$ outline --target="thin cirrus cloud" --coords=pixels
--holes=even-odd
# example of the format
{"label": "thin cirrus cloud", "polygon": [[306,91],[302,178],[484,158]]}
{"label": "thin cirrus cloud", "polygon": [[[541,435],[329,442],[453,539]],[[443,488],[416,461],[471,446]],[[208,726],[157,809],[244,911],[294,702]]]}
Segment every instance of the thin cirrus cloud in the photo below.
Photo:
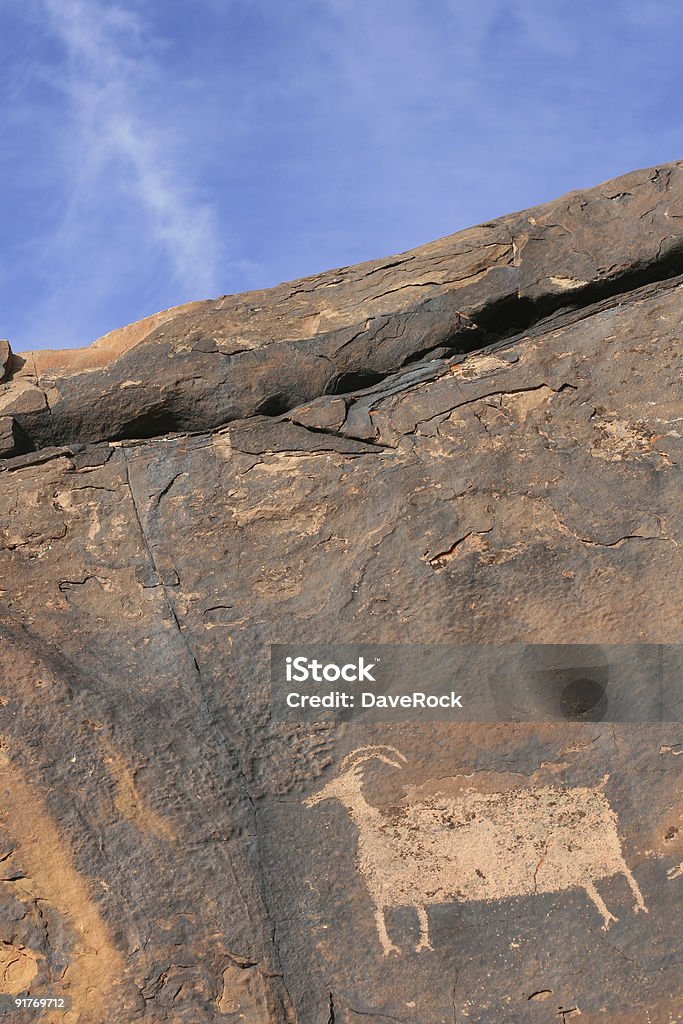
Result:
{"label": "thin cirrus cloud", "polygon": [[284,0],[7,0],[0,7],[0,101],[6,100],[6,129],[0,154],[0,217],[5,232],[0,254],[0,336],[8,335],[16,349],[86,343],[107,331],[171,305],[217,294],[263,287],[337,266],[383,256],[634,169],[680,158],[681,119],[673,99],[683,87],[678,41],[683,30],[683,10],[660,0],[619,0],[616,8],[586,0],[543,5],[534,0]]}
{"label": "thin cirrus cloud", "polygon": [[168,84],[141,18],[131,9],[97,0],[37,0],[45,16],[41,27],[60,56],[48,78],[43,67],[34,70],[51,98],[54,119],[52,160],[46,170],[61,197],[59,215],[53,219],[48,233],[38,233],[26,253],[42,270],[42,289],[34,297],[23,327],[37,344],[79,344],[93,339],[83,335],[93,321],[93,309],[130,287],[132,277],[150,275],[150,302],[167,290],[177,302],[217,292],[224,255],[215,211],[176,156],[177,136],[154,109],[154,96],[165,92]]}

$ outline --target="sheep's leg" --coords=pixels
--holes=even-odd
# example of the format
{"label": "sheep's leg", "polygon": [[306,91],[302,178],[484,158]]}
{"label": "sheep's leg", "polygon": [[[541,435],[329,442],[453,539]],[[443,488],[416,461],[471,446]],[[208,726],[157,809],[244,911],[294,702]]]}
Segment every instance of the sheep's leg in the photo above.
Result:
{"label": "sheep's leg", "polygon": [[624,863],[622,870],[626,878],[630,888],[635,898],[634,912],[643,912],[647,913],[648,909],[645,904],[640,888],[634,876],[626,864]]}
{"label": "sheep's leg", "polygon": [[425,950],[432,950],[433,948],[429,940],[429,928],[427,912],[425,906],[419,906],[415,908],[416,910],[420,927],[420,934],[419,943],[415,946],[416,953]]}
{"label": "sheep's leg", "polygon": [[608,930],[611,923],[618,920],[609,910],[600,895],[593,883],[585,880],[582,885],[587,894],[594,903],[603,918],[603,930]]}
{"label": "sheep's leg", "polygon": [[392,943],[387,932],[384,914],[384,907],[377,906],[375,912],[375,919],[380,941],[383,951],[383,955],[386,956],[393,952],[400,953],[400,949]]}

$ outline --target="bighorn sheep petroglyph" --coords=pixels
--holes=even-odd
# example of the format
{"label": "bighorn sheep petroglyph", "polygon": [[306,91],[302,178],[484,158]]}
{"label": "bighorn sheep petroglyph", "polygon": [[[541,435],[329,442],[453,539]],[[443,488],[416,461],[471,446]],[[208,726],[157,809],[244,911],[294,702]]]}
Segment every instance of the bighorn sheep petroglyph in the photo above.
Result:
{"label": "bighorn sheep petroglyph", "polygon": [[359,830],[355,864],[366,882],[374,907],[376,925],[384,954],[400,951],[388,935],[384,911],[397,906],[412,906],[417,914],[421,934],[415,951],[430,950],[427,906],[431,904],[497,900],[582,888],[602,914],[604,930],[615,920],[595,887],[596,881],[623,873],[635,898],[634,911],[647,911],[641,891],[623,856],[615,814],[602,791],[607,775],[596,788],[543,786],[489,793],[470,788],[455,797],[442,792],[383,810],[368,803],[363,794],[363,765],[373,759],[399,769],[407,760],[396,748],[384,745],[360,747],[342,759],[336,777],[303,802],[309,808],[331,797],[341,801]]}

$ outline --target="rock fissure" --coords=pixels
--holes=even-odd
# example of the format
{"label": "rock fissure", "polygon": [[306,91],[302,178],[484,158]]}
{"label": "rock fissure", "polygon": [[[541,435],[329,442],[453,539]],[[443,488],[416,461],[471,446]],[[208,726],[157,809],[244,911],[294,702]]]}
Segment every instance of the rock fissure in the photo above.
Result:
{"label": "rock fissure", "polygon": [[[259,878],[259,896],[264,908],[265,921],[270,921],[273,932],[272,958],[277,971],[269,976],[282,979],[284,994],[272,993],[278,1005],[278,1011],[283,1021],[287,1018],[287,1008],[291,1003],[281,967],[275,929],[268,905],[267,894],[260,844],[259,812],[251,792],[251,787],[236,747],[229,743],[211,707],[211,703],[203,682],[199,661],[188,639],[165,583],[144,527],[138,501],[130,477],[130,471],[125,449],[122,449],[127,487],[130,493],[135,519],[152,568],[159,579],[166,606],[193,666],[204,715],[222,746],[233,760],[248,804],[253,827],[251,833],[257,848],[256,864]],[[174,480],[164,490],[169,489]],[[155,508],[160,506],[157,500]]]}

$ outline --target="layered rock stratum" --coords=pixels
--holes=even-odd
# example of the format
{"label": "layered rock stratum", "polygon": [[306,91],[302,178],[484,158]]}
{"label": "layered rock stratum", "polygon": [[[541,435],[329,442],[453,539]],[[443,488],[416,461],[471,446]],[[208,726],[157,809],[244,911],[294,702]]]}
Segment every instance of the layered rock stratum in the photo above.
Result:
{"label": "layered rock stratum", "polygon": [[[270,714],[269,645],[292,642],[681,643],[683,246],[683,162],[642,171],[391,257],[247,294],[191,303],[114,332],[85,349],[14,354],[0,347],[1,784],[0,847],[0,992],[69,995],[69,1013],[42,1012],[43,1021],[300,1024],[400,1021],[413,1024],[538,1024],[581,1017],[582,1024],[663,1024],[683,1020],[681,726],[658,724],[563,723],[344,727],[273,720]],[[535,821],[534,794],[577,790],[597,823],[608,800],[632,878],[608,872],[597,888],[614,921],[606,922],[582,889],[543,883],[553,852],[539,847],[535,890],[510,895],[500,884],[469,898],[465,886],[428,908],[430,948],[421,948],[414,909],[398,904],[385,915],[391,950],[379,940],[368,887],[362,825],[339,803],[313,801],[359,745],[384,745],[386,758],[363,763],[361,800],[398,834],[409,825],[416,792],[434,809],[437,792],[468,791],[476,811],[508,792],[509,822]],[[492,853],[482,846],[473,869],[484,881]]]}

